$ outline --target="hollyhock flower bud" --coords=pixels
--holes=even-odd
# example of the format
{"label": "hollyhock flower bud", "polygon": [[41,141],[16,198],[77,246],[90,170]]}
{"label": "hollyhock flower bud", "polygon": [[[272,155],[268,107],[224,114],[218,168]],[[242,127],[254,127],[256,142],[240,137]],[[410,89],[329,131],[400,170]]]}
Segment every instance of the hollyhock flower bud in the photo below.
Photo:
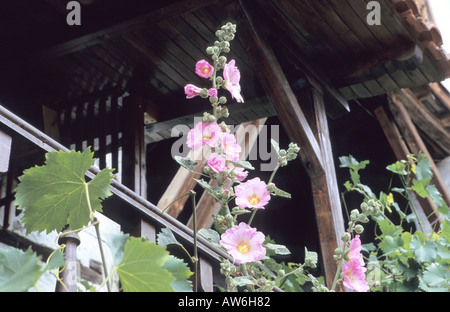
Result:
{"label": "hollyhock flower bud", "polygon": [[205,60],[201,60],[197,62],[196,66],[196,70],[195,70],[198,75],[204,78],[208,78],[212,75],[214,71],[214,67],[211,65]]}
{"label": "hollyhock flower bud", "polygon": [[254,178],[239,185],[235,188],[236,204],[241,207],[264,209],[264,207],[269,201],[271,197],[265,183],[258,178]]}
{"label": "hollyhock flower bud", "polygon": [[213,88],[210,88],[207,93],[209,96],[216,99],[218,96],[218,94],[217,89]]}
{"label": "hollyhock flower bud", "polygon": [[231,93],[232,97],[232,98],[236,99],[237,102],[244,102],[244,101],[240,93],[241,92],[241,88],[239,83],[240,81],[240,73],[239,69],[235,66],[235,60],[232,60],[224,66],[223,74],[225,82],[225,88]]}
{"label": "hollyhock flower bud", "polygon": [[201,95],[202,91],[202,88],[196,87],[196,86],[191,84],[187,84],[184,89],[185,90],[186,98],[189,99],[190,99],[196,96]]}
{"label": "hollyhock flower bud", "polygon": [[229,229],[221,235],[220,243],[234,259],[237,264],[252,262],[261,260],[266,254],[266,250],[262,245],[265,239],[264,234],[251,227],[242,221],[240,224]]}

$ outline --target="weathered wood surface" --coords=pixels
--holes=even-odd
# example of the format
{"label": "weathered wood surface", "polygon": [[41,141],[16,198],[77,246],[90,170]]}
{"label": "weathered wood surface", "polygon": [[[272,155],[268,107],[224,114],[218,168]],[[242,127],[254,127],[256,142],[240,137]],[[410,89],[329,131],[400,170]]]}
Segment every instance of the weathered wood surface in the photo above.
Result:
{"label": "weathered wood surface", "polygon": [[11,136],[10,136],[5,133],[1,131],[0,132],[0,172],[4,172],[3,173],[8,171],[10,158],[12,140]]}

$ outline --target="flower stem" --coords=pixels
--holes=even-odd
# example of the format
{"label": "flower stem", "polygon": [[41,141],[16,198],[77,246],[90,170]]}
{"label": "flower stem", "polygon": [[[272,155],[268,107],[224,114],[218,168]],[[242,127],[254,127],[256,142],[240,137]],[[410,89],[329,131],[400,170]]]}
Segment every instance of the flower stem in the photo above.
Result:
{"label": "flower stem", "polygon": [[336,272],[331,289],[331,291],[334,291],[336,287],[339,276],[341,272],[341,269],[344,257],[346,247],[346,243],[344,243],[344,245],[340,259],[338,263],[338,266]]}
{"label": "flower stem", "polygon": [[[97,240],[99,245],[99,248],[101,256],[103,267],[105,278],[105,280],[108,275],[108,271],[105,257],[103,249],[101,236],[100,234],[99,223],[95,217],[94,220],[96,222],[95,227],[97,236]],[[108,292],[111,292],[111,287],[109,282],[106,282],[106,287],[107,285]]]}
{"label": "flower stem", "polygon": [[193,226],[193,230],[194,250],[194,257],[195,261],[194,266],[194,272],[195,276],[194,281],[194,292],[197,292],[198,288],[198,282],[197,284],[198,278],[198,261],[197,240],[197,234],[196,213],[196,205],[195,196],[196,194],[192,189],[189,194],[191,198],[192,204],[192,208]]}

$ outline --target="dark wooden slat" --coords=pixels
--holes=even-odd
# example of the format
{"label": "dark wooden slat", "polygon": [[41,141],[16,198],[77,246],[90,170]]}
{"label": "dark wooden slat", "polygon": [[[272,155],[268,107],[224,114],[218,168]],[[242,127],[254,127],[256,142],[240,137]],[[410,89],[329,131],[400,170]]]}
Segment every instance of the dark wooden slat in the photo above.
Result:
{"label": "dark wooden slat", "polygon": [[96,45],[112,37],[121,35],[133,31],[142,27],[148,27],[160,21],[196,10],[200,8],[218,3],[220,1],[214,0],[209,1],[197,0],[190,1],[179,1],[128,20],[82,36],[32,54],[29,59],[35,59],[36,56],[40,59],[51,59],[75,52],[90,46]]}
{"label": "dark wooden slat", "polygon": [[243,45],[247,48],[248,52],[252,57],[251,59],[253,68],[258,69],[261,84],[265,90],[268,97],[274,106],[283,125],[291,140],[299,145],[301,149],[299,153],[303,164],[310,177],[323,176],[324,170],[319,147],[304,115],[276,57],[261,30],[256,22],[255,11],[249,1],[240,1],[242,7],[246,18],[243,22],[245,29],[241,34],[240,39]]}

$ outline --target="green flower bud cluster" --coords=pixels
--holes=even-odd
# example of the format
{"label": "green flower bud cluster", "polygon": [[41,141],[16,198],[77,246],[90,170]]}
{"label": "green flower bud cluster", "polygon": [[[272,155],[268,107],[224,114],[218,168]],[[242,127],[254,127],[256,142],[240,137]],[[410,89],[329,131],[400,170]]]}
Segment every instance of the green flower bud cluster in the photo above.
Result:
{"label": "green flower bud cluster", "polygon": [[362,203],[360,207],[362,212],[367,215],[375,215],[379,212],[381,211],[382,207],[381,203],[380,203],[374,199],[370,199],[367,203],[365,202]]}
{"label": "green flower bud cluster", "polygon": [[221,29],[217,30],[215,34],[217,36],[218,40],[215,41],[213,46],[207,47],[206,51],[212,58],[216,63],[219,68],[223,68],[227,61],[224,56],[220,56],[221,52],[227,53],[230,52],[230,43],[234,38],[236,30],[236,25],[230,23],[226,23],[228,24],[222,26]]}
{"label": "green flower bud cluster", "polygon": [[226,214],[228,215],[218,215],[214,217],[214,220],[216,225],[218,229],[223,231],[228,229],[235,225],[234,224],[235,218],[230,214]]}
{"label": "green flower bud cluster", "polygon": [[217,119],[214,115],[207,112],[204,112],[203,114],[202,121],[205,122],[216,122],[217,120]]}
{"label": "green flower bud cluster", "polygon": [[291,142],[289,145],[288,150],[282,149],[279,150],[278,155],[278,156],[280,167],[283,167],[287,165],[288,161],[290,161],[296,159],[297,156],[300,149],[297,145],[297,144]]}

